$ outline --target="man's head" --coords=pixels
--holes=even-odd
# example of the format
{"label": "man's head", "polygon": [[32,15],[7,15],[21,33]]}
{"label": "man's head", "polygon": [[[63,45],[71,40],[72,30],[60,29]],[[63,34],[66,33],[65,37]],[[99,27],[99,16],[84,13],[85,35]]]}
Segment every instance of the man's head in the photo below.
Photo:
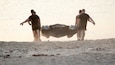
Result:
{"label": "man's head", "polygon": [[79,14],[83,13],[82,12],[82,10],[79,10]]}
{"label": "man's head", "polygon": [[32,9],[31,11],[32,15],[36,14],[36,12]]}
{"label": "man's head", "polygon": [[82,9],[82,13],[85,13],[85,9]]}

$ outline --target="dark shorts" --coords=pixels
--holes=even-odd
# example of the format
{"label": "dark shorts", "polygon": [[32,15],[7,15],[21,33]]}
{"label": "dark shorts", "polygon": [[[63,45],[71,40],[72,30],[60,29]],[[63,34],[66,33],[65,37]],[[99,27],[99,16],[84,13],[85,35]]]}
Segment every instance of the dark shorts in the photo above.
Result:
{"label": "dark shorts", "polygon": [[78,28],[76,29],[81,30],[86,30],[86,26],[78,26]]}
{"label": "dark shorts", "polygon": [[39,27],[32,27],[33,32],[35,30],[40,30],[41,29],[40,25]]}

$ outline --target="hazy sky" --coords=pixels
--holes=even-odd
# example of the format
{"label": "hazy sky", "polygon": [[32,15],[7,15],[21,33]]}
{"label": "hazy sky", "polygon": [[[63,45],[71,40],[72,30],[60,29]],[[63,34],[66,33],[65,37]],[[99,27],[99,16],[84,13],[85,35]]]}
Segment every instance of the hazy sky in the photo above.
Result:
{"label": "hazy sky", "polygon": [[[115,0],[0,0],[0,27],[0,41],[32,41],[33,39],[33,35],[31,29],[31,25],[30,27],[27,23],[23,25],[25,26],[20,26],[19,24],[29,17],[31,15],[30,10],[33,9],[36,11],[39,16],[40,16],[42,25],[47,25],[59,23],[62,24],[70,25],[74,25],[75,21],[75,18],[77,14],[78,16],[78,11],[83,8],[86,9],[86,13],[87,13],[93,18],[96,23],[96,25],[94,26],[90,23],[88,23],[88,25],[86,33],[86,39],[96,39],[111,38],[115,38],[115,29],[114,31],[115,25],[115,4]],[[59,41],[64,39],[65,41],[68,40],[76,40],[76,34],[75,36],[69,39],[68,39],[65,37],[57,39],[58,38],[53,38],[53,37],[48,40],[54,40]],[[43,37],[42,38],[43,41],[47,41],[47,39]]]}

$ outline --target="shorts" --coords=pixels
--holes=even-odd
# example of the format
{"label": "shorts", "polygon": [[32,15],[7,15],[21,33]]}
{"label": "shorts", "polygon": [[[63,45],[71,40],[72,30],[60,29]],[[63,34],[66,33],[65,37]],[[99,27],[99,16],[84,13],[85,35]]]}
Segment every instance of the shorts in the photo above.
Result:
{"label": "shorts", "polygon": [[39,27],[32,27],[33,32],[35,30],[41,30],[41,29],[40,25]]}

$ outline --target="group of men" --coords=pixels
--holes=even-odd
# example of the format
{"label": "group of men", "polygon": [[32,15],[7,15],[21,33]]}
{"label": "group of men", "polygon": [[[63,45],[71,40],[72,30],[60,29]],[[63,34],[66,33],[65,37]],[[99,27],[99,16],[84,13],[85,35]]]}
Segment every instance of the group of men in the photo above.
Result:
{"label": "group of men", "polygon": [[[87,14],[85,13],[85,9],[81,9],[83,10],[79,10],[79,15],[76,16],[76,23],[75,24],[77,28],[77,39],[80,41],[84,40],[85,34],[87,23],[87,21],[89,21],[93,23],[95,26],[95,23],[91,17]],[[30,24],[28,25],[32,25],[32,29],[34,38],[34,41],[41,41],[40,36],[40,31],[41,27],[40,18],[37,14],[36,16],[36,13],[32,8],[31,12],[31,16],[30,14],[29,18],[28,18],[23,22],[19,24],[22,25],[27,22]]]}

